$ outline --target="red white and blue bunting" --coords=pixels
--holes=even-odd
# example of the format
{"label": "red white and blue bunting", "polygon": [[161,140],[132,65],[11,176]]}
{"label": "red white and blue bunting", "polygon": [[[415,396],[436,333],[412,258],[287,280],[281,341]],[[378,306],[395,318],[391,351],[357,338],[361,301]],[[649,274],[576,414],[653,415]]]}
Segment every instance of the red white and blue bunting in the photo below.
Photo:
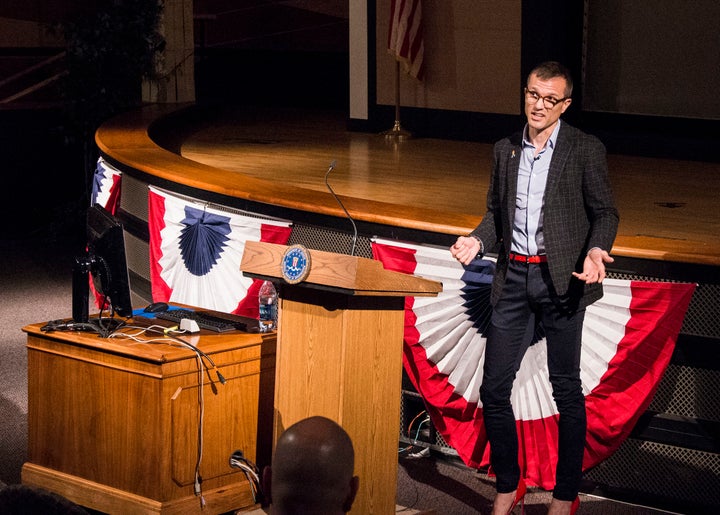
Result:
{"label": "red white and blue bunting", "polygon": [[292,228],[288,222],[261,218],[229,212],[196,200],[181,197],[151,186],[149,197],[150,266],[153,301],[175,302],[213,310],[258,318],[257,297],[259,281],[245,277],[239,269],[246,240],[286,244]]}
{"label": "red white and blue bunting", "polygon": [[[481,468],[489,466],[489,449],[483,424],[479,393],[486,340],[485,334],[490,314],[490,288],[495,262],[491,259],[477,260],[465,268],[452,259],[448,249],[377,239],[373,241],[373,255],[388,269],[417,275],[442,282],[444,291],[437,297],[406,298],[404,364],[407,375],[422,397],[435,428],[468,466]],[[695,284],[633,281],[605,279],[603,298],[587,309],[583,333],[581,371],[588,421],[584,465],[586,470],[610,456],[629,435],[637,420],[650,403],[670,360],[686,311],[695,288]],[[522,361],[513,387],[512,398],[520,444],[519,460],[523,475],[530,483],[546,489],[553,489],[557,456],[557,414],[548,377],[545,339],[540,328]]]}
{"label": "red white and blue bunting", "polygon": [[122,172],[100,157],[97,162],[92,186],[91,205],[98,204],[114,215],[119,206]]}
{"label": "red white and blue bunting", "polygon": [[[93,180],[90,205],[99,204],[114,216],[120,204],[121,184],[122,172],[100,157],[97,162],[95,171],[93,175]],[[105,309],[105,304],[107,300],[103,295],[98,294],[92,277],[89,278],[90,289],[95,305],[98,309]]]}

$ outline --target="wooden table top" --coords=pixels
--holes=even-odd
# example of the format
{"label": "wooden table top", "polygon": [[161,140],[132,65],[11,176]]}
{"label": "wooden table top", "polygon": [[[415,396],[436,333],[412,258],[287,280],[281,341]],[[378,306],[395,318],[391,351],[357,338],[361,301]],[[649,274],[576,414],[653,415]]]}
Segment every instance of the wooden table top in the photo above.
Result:
{"label": "wooden table top", "polygon": [[[155,364],[161,364],[194,358],[196,354],[189,347],[158,332],[144,332],[143,329],[153,324],[151,320],[138,318],[128,321],[126,326],[117,330],[112,338],[107,338],[88,331],[42,331],[43,323],[31,324],[22,328],[28,335],[83,348],[89,351],[98,351]],[[256,347],[266,340],[274,338],[274,333],[246,333],[239,331],[220,333],[204,330],[198,333],[177,336],[184,341],[198,348],[203,352],[211,355],[217,353]],[[169,322],[162,325],[169,326]]]}

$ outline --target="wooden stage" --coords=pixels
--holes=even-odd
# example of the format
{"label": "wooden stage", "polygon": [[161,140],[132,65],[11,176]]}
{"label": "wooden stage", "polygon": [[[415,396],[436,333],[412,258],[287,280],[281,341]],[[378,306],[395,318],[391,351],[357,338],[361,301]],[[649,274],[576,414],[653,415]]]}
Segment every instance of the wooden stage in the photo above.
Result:
{"label": "wooden stage", "polygon": [[[286,109],[237,108],[196,113],[188,120],[181,112],[176,120],[159,125],[154,123],[173,109],[154,106],[139,113],[131,113],[103,125],[95,136],[99,148],[107,155],[152,176],[205,192],[343,218],[344,214],[328,192],[324,176],[332,161],[337,165],[329,177],[330,184],[356,220],[449,235],[464,234],[476,226],[485,210],[485,200],[492,160],[492,144],[434,139],[413,139],[397,142],[376,134],[347,131],[344,113]],[[716,266],[720,264],[720,212],[717,208],[720,197],[720,164],[714,163],[608,155],[610,175],[620,214],[620,226],[613,253],[625,257]],[[148,133],[161,136],[162,144],[150,139]]]}
{"label": "wooden stage", "polygon": [[[312,190],[327,191],[324,176],[331,162],[336,160],[336,167],[328,179],[335,192],[344,197],[471,215],[479,221],[485,209],[485,199],[492,162],[492,144],[432,139],[409,139],[399,143],[387,140],[380,135],[346,131],[345,120],[333,113],[298,111],[243,112],[238,110],[226,113],[203,125],[182,143],[181,155],[191,160],[233,172],[263,178]],[[716,265],[720,265],[720,164],[614,155],[608,155],[611,180],[620,214],[620,224],[614,252],[624,256]]]}

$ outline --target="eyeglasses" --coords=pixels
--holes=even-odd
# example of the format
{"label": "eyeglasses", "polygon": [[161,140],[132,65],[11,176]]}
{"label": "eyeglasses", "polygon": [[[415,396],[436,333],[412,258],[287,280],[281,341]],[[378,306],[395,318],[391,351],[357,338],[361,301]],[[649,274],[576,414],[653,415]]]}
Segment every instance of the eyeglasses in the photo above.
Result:
{"label": "eyeglasses", "polygon": [[541,100],[543,101],[543,106],[549,109],[553,109],[557,105],[570,97],[565,97],[558,99],[548,96],[541,96],[536,92],[525,88],[525,93],[526,101],[531,104],[534,104]]}

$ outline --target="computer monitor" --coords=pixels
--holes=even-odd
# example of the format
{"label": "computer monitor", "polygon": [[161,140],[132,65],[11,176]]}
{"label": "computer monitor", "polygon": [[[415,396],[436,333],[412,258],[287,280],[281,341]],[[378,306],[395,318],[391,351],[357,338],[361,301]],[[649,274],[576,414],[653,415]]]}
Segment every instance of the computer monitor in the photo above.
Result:
{"label": "computer monitor", "polygon": [[87,322],[89,317],[88,310],[89,282],[91,277],[97,296],[101,299],[100,313],[107,309],[111,315],[117,314],[122,317],[132,317],[132,307],[129,278],[125,251],[123,225],[119,220],[97,203],[87,210],[87,251],[85,255],[76,258],[73,270],[73,322]]}

